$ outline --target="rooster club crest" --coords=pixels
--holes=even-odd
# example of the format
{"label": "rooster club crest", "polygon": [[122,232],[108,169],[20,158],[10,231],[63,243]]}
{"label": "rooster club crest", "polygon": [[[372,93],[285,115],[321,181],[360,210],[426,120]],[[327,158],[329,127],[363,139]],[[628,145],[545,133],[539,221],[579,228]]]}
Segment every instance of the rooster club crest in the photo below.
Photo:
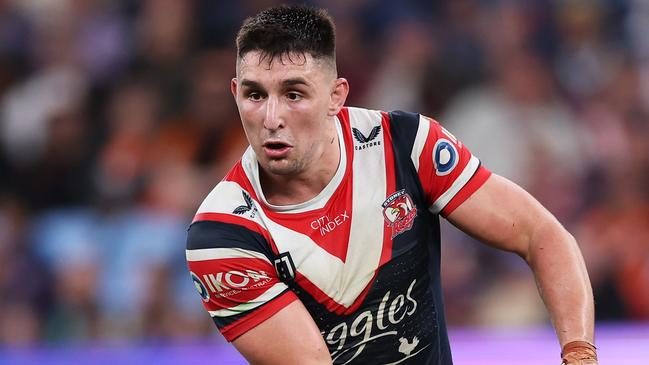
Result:
{"label": "rooster club crest", "polygon": [[412,228],[413,222],[417,215],[417,210],[413,203],[411,198],[404,188],[390,195],[382,204],[384,217],[389,226],[392,228],[392,238]]}

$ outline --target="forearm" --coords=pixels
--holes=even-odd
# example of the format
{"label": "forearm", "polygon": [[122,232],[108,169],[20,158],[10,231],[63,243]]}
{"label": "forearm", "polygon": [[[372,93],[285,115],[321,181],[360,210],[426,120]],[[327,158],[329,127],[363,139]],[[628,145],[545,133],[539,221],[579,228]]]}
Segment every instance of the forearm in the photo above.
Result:
{"label": "forearm", "polygon": [[525,258],[528,263],[533,270],[540,294],[549,312],[560,343],[562,347],[568,342],[580,340],[594,343],[594,310],[592,290],[585,265],[582,256],[575,240],[558,222],[548,222],[542,226],[536,229],[530,240],[529,250]]}
{"label": "forearm", "polygon": [[[592,292],[584,262],[575,240],[543,206],[524,190],[506,179],[493,174],[483,186],[453,212],[448,217],[451,222],[465,232],[496,248],[516,253],[525,259],[533,270],[540,293],[551,316],[562,350],[569,350],[563,357],[566,364],[596,364],[596,355],[591,347],[572,349],[582,341],[593,343],[594,313]],[[565,347],[567,343],[572,343],[570,347]],[[584,359],[589,362],[580,362]]]}

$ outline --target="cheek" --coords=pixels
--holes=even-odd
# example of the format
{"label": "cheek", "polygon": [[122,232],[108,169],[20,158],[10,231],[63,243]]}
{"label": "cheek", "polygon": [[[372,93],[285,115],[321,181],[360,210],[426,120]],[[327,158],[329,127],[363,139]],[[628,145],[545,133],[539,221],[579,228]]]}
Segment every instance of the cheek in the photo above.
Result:
{"label": "cheek", "polygon": [[253,107],[255,105],[245,101],[237,104],[238,108],[242,120],[254,120],[257,113],[257,109]]}
{"label": "cheek", "polygon": [[314,123],[310,121],[308,123],[304,123],[299,133],[301,134],[295,136],[301,141],[302,148],[304,148],[306,153],[317,153],[321,148],[324,142],[327,138],[327,131],[322,127],[322,122],[318,123]]}
{"label": "cheek", "polygon": [[246,114],[242,111],[240,111],[241,124],[244,130],[244,132],[249,142],[254,145],[256,141],[260,138],[259,135],[259,123],[256,123],[254,117]]}
{"label": "cheek", "polygon": [[258,127],[260,120],[259,110],[248,103],[244,103],[238,106],[241,121],[243,126],[245,130],[254,130]]}
{"label": "cheek", "polygon": [[259,129],[256,124],[250,121],[243,121],[242,124],[245,133],[249,141],[250,142],[254,144],[254,143],[258,138],[259,140]]}
{"label": "cheek", "polygon": [[322,121],[328,118],[328,107],[327,103],[320,100],[315,100],[308,103],[304,103],[295,108],[294,110],[300,117],[301,121],[301,125],[305,126],[305,129],[308,129],[312,131],[319,130],[322,128]]}

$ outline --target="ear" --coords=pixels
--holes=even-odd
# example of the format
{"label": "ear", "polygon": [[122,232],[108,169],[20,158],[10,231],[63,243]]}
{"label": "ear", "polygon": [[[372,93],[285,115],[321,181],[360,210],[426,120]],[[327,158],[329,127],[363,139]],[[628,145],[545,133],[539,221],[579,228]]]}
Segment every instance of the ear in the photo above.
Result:
{"label": "ear", "polygon": [[232,78],[230,87],[231,89],[232,94],[234,97],[236,102],[237,97],[238,87],[238,81],[236,77],[234,78]]}
{"label": "ear", "polygon": [[338,78],[334,81],[334,85],[332,90],[331,95],[328,113],[329,116],[333,116],[337,115],[344,105],[349,92],[349,86],[348,81],[344,78]]}

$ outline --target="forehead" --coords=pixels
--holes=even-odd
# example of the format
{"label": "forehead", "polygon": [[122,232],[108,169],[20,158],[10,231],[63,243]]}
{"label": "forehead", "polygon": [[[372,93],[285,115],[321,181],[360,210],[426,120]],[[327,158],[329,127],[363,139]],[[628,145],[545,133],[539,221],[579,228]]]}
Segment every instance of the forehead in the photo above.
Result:
{"label": "forehead", "polygon": [[317,59],[308,53],[303,54],[293,53],[279,55],[271,59],[270,57],[264,57],[263,53],[259,51],[252,51],[247,53],[237,61],[237,78],[241,80],[246,79],[266,83],[279,82],[288,78],[301,77],[307,80],[314,82],[325,80],[328,74],[328,69],[325,62]]}

